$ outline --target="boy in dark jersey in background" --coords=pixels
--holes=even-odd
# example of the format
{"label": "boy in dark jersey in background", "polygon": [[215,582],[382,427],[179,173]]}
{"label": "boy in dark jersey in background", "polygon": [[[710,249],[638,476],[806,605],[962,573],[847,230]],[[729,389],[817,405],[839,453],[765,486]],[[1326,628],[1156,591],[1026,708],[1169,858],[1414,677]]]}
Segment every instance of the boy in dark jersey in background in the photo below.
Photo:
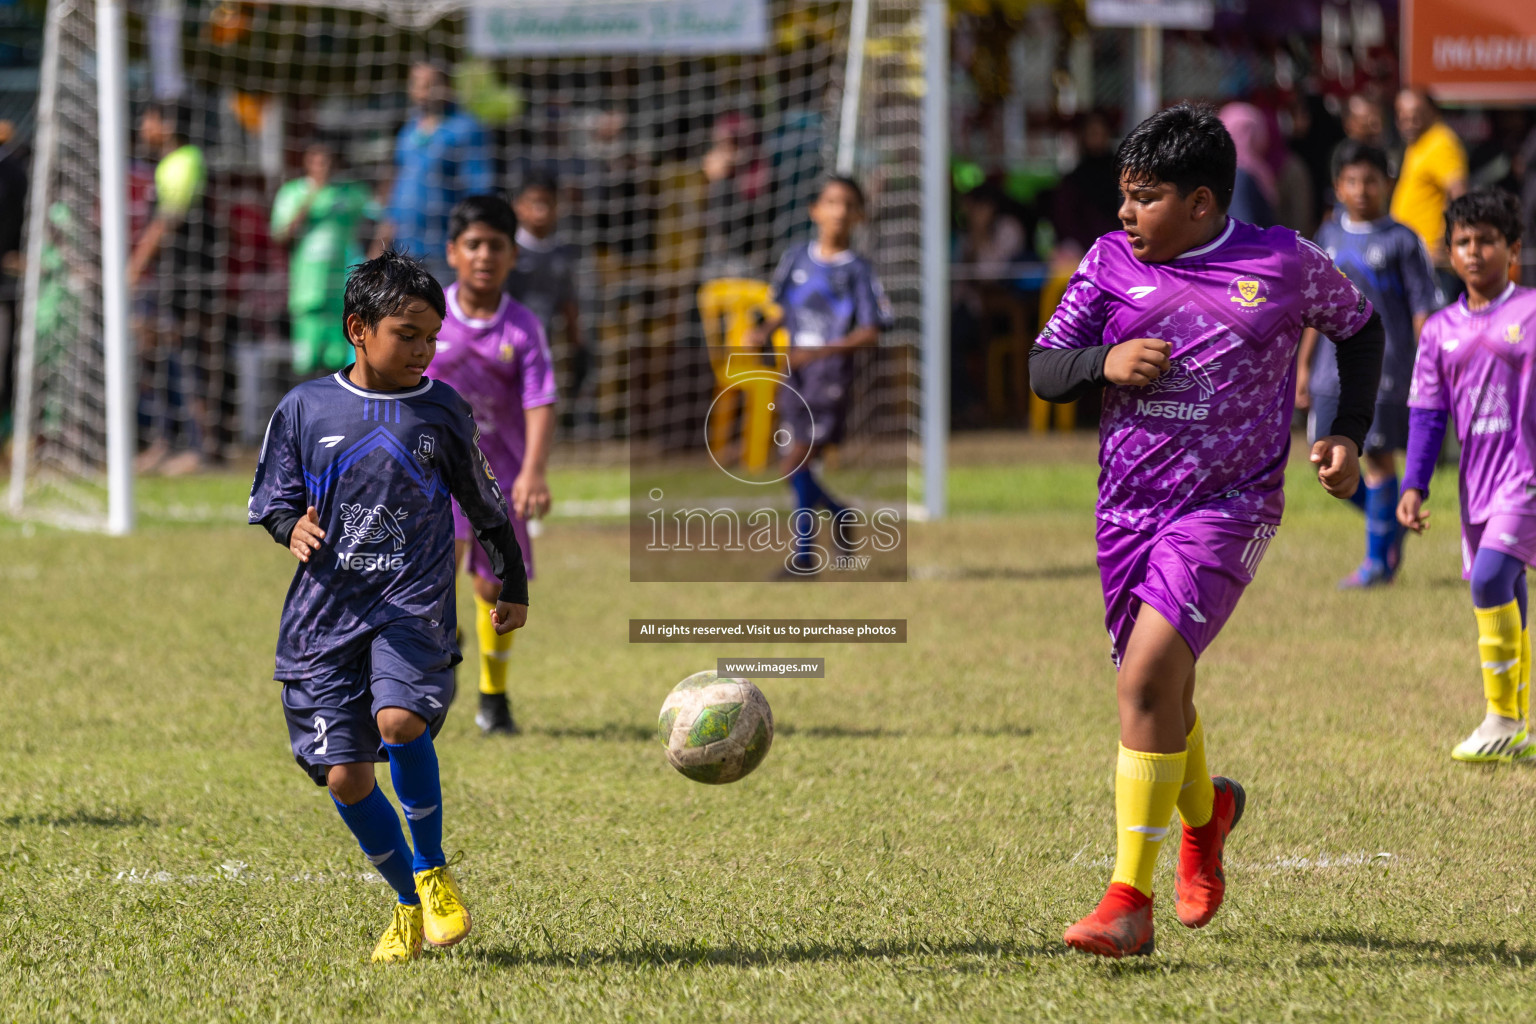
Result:
{"label": "boy in dark jersey in background", "polygon": [[1128,135],[1118,151],[1123,231],[1102,236],[1087,253],[1030,355],[1031,387],[1046,401],[1071,401],[1095,386],[1104,386],[1097,532],[1098,556],[1117,681],[1120,739],[1115,786],[1117,854],[1110,886],[1096,909],[1064,933],[1069,946],[1107,957],[1150,954],[1153,950],[1152,873],[1175,807],[1184,826],[1175,877],[1177,917],[1187,927],[1205,927],[1224,900],[1223,843],[1244,812],[1246,795],[1237,782],[1207,774],[1203,726],[1194,704],[1197,661],[1232,614],[1280,523],[1294,399],[1294,368],[1301,328],[1314,327],[1337,339],[1341,391],[1338,416],[1310,452],[1323,487],[1338,498],[1352,494],[1379,381],[1383,331],[1368,302],[1318,247],[1285,228],[1260,229],[1227,216],[1236,170],[1236,145],[1212,109],[1180,105],[1151,116]]}
{"label": "boy in dark jersey in background", "polygon": [[748,341],[752,347],[766,346],[780,326],[788,330],[790,373],[775,402],[780,426],[790,434],[780,462],[795,494],[796,510],[793,521],[797,544],[782,573],[785,578],[811,577],[825,567],[813,544],[816,527],[815,509],[824,508],[832,514],[833,541],[842,549],[852,541],[843,535],[845,506],[830,496],[816,477],[812,464],[826,445],[838,443],[844,436],[854,374],[853,351],[877,344],[880,331],[891,326],[891,309],[871,263],[850,248],[852,232],[865,216],[865,198],[859,185],[850,178],[834,176],[826,180],[809,211],[817,232],[814,241],[787,249],[771,281],[771,298],[783,308],[779,316],[756,326]]}
{"label": "boy in dark jersey in background", "polygon": [[[1387,340],[1374,418],[1365,442],[1364,481],[1351,500],[1366,514],[1366,557],[1357,569],[1339,583],[1342,589],[1365,588],[1391,582],[1400,564],[1404,529],[1397,523],[1398,482],[1395,452],[1407,448],[1408,418],[1407,399],[1419,334],[1426,317],[1436,308],[1436,290],[1428,253],[1416,232],[1386,215],[1390,183],[1384,151],[1349,139],[1338,147],[1335,190],[1344,210],[1319,228],[1315,240],[1368,299],[1381,317]],[[1309,441],[1326,434],[1338,407],[1339,384],[1332,341],[1310,328],[1303,333],[1296,390],[1298,407],[1309,408]]]}
{"label": "boy in dark jersey in background", "polygon": [[575,400],[589,371],[591,360],[581,332],[576,272],[580,256],[579,247],[561,241],[558,236],[558,188],[553,176],[534,170],[524,178],[511,203],[516,219],[516,259],[505,283],[505,291],[537,318],[547,338],[554,342],[552,351],[561,379],[560,395],[568,412],[566,419],[570,423]]}
{"label": "boy in dark jersey in background", "polygon": [[[345,291],[345,325],[357,362],[333,375],[302,384],[285,395],[268,426],[249,502],[249,522],[262,525],[299,560],[280,619],[276,669],[295,760],[318,785],[327,785],[341,817],[399,898],[393,918],[372,955],[377,963],[419,957],[423,941],[449,947],[468,935],[472,922],[443,856],[442,795],[434,740],[454,696],[453,667],[460,658],[455,639],[453,500],[464,508],[503,587],[492,617],[498,633],[520,628],[526,620],[527,590],[524,568],[504,499],[479,448],[470,407],[452,388],[425,377],[446,309],[442,289],[420,262],[397,252],[387,252],[353,270]],[[409,823],[415,853],[407,846],[395,810],[375,784],[374,763],[388,760],[395,789]]]}

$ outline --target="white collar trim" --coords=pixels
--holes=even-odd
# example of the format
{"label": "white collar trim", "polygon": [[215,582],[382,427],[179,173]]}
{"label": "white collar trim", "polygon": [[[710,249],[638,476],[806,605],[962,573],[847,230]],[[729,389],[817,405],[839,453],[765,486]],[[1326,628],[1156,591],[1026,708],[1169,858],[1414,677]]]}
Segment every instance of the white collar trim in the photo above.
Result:
{"label": "white collar trim", "polygon": [[429,378],[424,378],[421,384],[414,388],[405,390],[390,392],[375,391],[361,388],[346,379],[344,370],[335,372],[334,378],[343,388],[360,397],[375,400],[395,400],[414,397],[426,393],[433,386],[433,381]]}
{"label": "white collar trim", "polygon": [[1214,251],[1224,244],[1234,231],[1236,221],[1228,215],[1226,228],[1218,237],[1205,245],[1198,248],[1189,250],[1174,258],[1183,259],[1206,255]]}
{"label": "white collar trim", "polygon": [[824,258],[819,255],[820,249],[819,242],[810,242],[808,246],[808,255],[813,262],[821,266],[841,266],[852,262],[857,257],[851,248],[843,250],[830,258]]}
{"label": "white collar trim", "polygon": [[458,283],[453,283],[444,294],[451,313],[465,325],[475,329],[484,329],[499,321],[506,311],[511,298],[504,291],[501,295],[496,313],[491,318],[472,318],[466,315],[457,301],[458,289]]}
{"label": "white collar trim", "polygon": [[1460,298],[1457,303],[1458,310],[1464,315],[1470,317],[1480,317],[1490,313],[1509,299],[1516,289],[1516,284],[1511,281],[1500,294],[1486,306],[1481,309],[1474,311],[1469,307],[1465,293]]}
{"label": "white collar trim", "polygon": [[542,239],[538,238],[525,228],[521,227],[516,229],[515,244],[531,251],[543,253],[553,251],[559,246],[559,242],[553,233]]}

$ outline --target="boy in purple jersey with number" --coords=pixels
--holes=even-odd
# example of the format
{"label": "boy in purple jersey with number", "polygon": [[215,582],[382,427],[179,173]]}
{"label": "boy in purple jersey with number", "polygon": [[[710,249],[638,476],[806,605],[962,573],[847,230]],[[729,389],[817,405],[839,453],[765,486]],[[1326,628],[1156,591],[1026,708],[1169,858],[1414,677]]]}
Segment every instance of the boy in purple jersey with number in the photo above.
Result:
{"label": "boy in purple jersey with number", "polygon": [[[445,294],[447,313],[439,336],[433,374],[459,391],[474,411],[481,428],[480,446],[498,478],[507,483],[513,525],[530,581],[535,569],[527,520],[546,514],[551,500],[545,476],[557,389],[545,332],[535,314],[501,290],[517,260],[517,220],[510,206],[498,196],[484,195],[464,199],[450,212],[447,260],[457,277]],[[480,662],[478,724],[486,735],[517,733],[506,693],[506,677],[513,636],[492,629],[489,614],[501,586],[484,550],[475,541],[470,521],[459,507],[455,507],[456,561],[472,575]]]}
{"label": "boy in purple jersey with number", "polygon": [[1530,761],[1536,752],[1528,733],[1530,654],[1525,566],[1536,563],[1536,291],[1511,283],[1511,269],[1519,265],[1522,225],[1518,200],[1499,190],[1481,190],[1454,200],[1445,215],[1452,268],[1468,289],[1458,301],[1430,317],[1421,336],[1411,391],[1407,463],[1397,515],[1403,526],[1422,533],[1430,514],[1422,509],[1449,421],[1453,416],[1461,449],[1459,472],[1464,577],[1470,581],[1486,702],[1485,720],[1451,753],[1455,760],[1476,763]]}
{"label": "boy in purple jersey with number", "polygon": [[[280,401],[263,442],[249,503],[249,522],[261,525],[300,561],[283,606],[275,667],[295,759],[316,784],[327,785],[340,816],[399,898],[391,923],[373,951],[375,963],[418,958],[423,941],[449,947],[468,935],[472,920],[446,864],[443,846],[443,796],[434,741],[454,696],[455,638],[452,501],[465,509],[503,584],[489,617],[498,633],[520,628],[526,620],[527,588],[522,561],[503,497],[478,445],[470,406],[453,389],[425,376],[445,311],[442,289],[419,261],[391,250],[351,271],[344,293],[345,328],[357,362],[334,375],[299,385]],[[374,764],[388,760],[397,797],[408,820],[414,851],[406,844],[395,808],[376,786]]]}
{"label": "boy in purple jersey with number", "polygon": [[1095,911],[1065,932],[1068,945],[1103,956],[1147,955],[1154,951],[1151,878],[1175,806],[1184,825],[1176,876],[1176,910],[1183,925],[1200,928],[1209,922],[1225,896],[1222,854],[1226,835],[1242,816],[1247,797],[1237,782],[1207,775],[1202,724],[1193,702],[1196,662],[1234,610],[1280,523],[1299,334],[1313,326],[1336,341],[1340,381],[1339,410],[1329,434],[1314,443],[1310,457],[1327,492],[1347,498],[1359,483],[1358,458],[1375,403],[1384,339],[1379,316],[1321,249],[1284,228],[1261,229],[1228,217],[1236,169],[1235,145],[1212,109],[1182,105],[1155,114],[1128,134],[1118,153],[1124,232],[1100,237],[1084,258],[1030,356],[1034,392],[1049,401],[1068,401],[1104,385],[1096,540],[1116,675],[1121,736],[1116,777],[1117,856],[1111,884]]}

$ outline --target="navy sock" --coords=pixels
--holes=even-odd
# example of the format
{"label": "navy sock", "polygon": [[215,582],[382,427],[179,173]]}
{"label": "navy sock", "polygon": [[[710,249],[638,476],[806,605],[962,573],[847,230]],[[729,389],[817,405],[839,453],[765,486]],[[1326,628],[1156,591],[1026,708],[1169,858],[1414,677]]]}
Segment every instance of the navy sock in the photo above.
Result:
{"label": "navy sock", "polygon": [[1400,528],[1395,516],[1399,489],[1397,477],[1390,477],[1378,485],[1356,489],[1366,491],[1366,501],[1367,545],[1366,556],[1368,564],[1382,571],[1388,571],[1396,560],[1392,550],[1400,538]]}
{"label": "navy sock", "polygon": [[1369,489],[1362,480],[1354,492],[1348,500],[1363,512],[1367,512],[1368,504],[1367,506]]}
{"label": "navy sock", "polygon": [[845,510],[845,506],[833,499],[821,485],[809,467],[803,466],[791,475],[790,480],[800,507],[813,508],[822,507],[832,512],[834,516]]}
{"label": "navy sock", "polygon": [[430,733],[425,731],[407,744],[384,744],[390,761],[392,778],[397,796],[406,815],[414,849],[413,869],[416,873],[446,864],[442,846],[442,823],[441,790],[438,761]]}
{"label": "navy sock", "polygon": [[364,854],[396,892],[400,903],[410,905],[418,903],[413,874],[411,852],[405,841],[398,814],[379,788],[375,786],[363,800],[351,805],[344,805],[333,799],[341,818],[356,838]]}
{"label": "navy sock", "polygon": [[1528,623],[1527,613],[1528,605],[1528,594],[1526,574],[1522,571],[1515,580],[1515,597],[1520,613],[1523,629]]}

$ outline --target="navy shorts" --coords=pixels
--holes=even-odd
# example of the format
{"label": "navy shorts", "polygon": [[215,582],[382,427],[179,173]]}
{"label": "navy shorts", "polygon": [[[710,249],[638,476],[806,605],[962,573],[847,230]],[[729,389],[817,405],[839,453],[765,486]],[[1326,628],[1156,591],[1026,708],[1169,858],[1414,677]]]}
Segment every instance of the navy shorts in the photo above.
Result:
{"label": "navy shorts", "polygon": [[841,364],[847,357],[831,357],[795,370],[781,387],[775,401],[778,413],[779,428],[788,431],[792,442],[803,442],[813,447],[838,443],[844,439],[851,390],[849,375]]}
{"label": "navy shorts", "polygon": [[295,761],[319,785],[325,785],[328,767],[339,764],[387,761],[388,757],[376,724],[377,712],[386,707],[402,708],[424,718],[435,739],[455,696],[454,655],[439,636],[407,621],[384,626],[361,641],[340,650],[307,679],[283,683],[282,700]]}
{"label": "navy shorts", "polygon": [[[1409,413],[1406,403],[1378,401],[1374,412],[1372,424],[1365,441],[1365,452],[1372,453],[1405,450],[1407,446]],[[1339,396],[1312,394],[1308,420],[1308,438],[1311,443],[1326,435],[1338,411]]]}

